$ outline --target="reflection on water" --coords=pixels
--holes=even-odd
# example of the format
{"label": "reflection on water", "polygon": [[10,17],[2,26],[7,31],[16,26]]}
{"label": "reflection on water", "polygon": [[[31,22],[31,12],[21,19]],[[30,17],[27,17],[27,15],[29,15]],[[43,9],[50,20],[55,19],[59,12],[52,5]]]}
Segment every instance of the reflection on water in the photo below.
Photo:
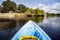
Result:
{"label": "reflection on water", "polygon": [[[12,21],[12,23],[9,22],[8,20],[8,23],[7,22],[5,22],[5,20],[4,20],[5,23],[2,23],[0,25],[2,24],[2,25],[5,25],[5,23],[6,23],[6,26],[2,26],[2,27],[0,26],[0,40],[10,40],[14,35],[25,23],[28,22],[29,20],[32,20],[38,23],[38,22],[42,22],[43,21],[44,17],[29,17],[24,19],[20,19],[21,20],[15,21],[15,23]],[[9,25],[12,25],[13,24],[14,26],[11,26],[9,27]],[[17,25],[15,26],[15,24]],[[6,29],[6,28],[8,28]],[[0,20],[1,21],[1,20]],[[7,25],[8,24],[8,25]],[[10,28],[11,27],[11,28]]]}
{"label": "reflection on water", "polygon": [[48,18],[44,20],[43,19],[42,25],[39,24],[41,23],[37,23],[41,26],[43,26],[41,28],[54,40],[60,40],[60,17],[55,17],[57,16],[49,18]]}
{"label": "reflection on water", "polygon": [[[45,17],[31,17],[33,18],[29,17],[24,19],[22,19],[16,22],[19,22],[17,24],[13,29],[1,30],[1,27],[0,30],[0,40],[10,40],[19,29],[28,21],[31,20],[35,21],[46,33],[54,40],[59,40],[60,38],[59,39],[60,35],[60,17],[55,17],[57,16],[53,17],[45,18],[47,17],[43,18]],[[13,27],[13,26],[12,25],[12,27]]]}

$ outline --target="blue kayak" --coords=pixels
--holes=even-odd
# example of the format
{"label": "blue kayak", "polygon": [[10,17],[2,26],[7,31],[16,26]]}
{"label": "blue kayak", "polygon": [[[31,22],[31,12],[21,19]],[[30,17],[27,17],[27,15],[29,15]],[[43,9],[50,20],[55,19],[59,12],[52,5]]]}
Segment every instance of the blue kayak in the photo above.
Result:
{"label": "blue kayak", "polygon": [[15,34],[11,40],[17,40],[22,36],[34,36],[40,40],[51,40],[51,39],[40,27],[34,22],[30,20],[30,21],[27,22],[19,31]]}

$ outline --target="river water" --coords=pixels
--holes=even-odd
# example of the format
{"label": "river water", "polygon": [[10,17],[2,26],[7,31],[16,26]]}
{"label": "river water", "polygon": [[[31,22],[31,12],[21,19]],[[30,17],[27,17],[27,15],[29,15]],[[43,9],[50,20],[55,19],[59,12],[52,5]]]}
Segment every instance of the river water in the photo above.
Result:
{"label": "river water", "polygon": [[[33,22],[34,20],[36,24],[37,23],[48,35],[52,40],[60,40],[60,17],[56,16],[52,17],[45,18],[47,17],[43,18],[34,18]],[[25,20],[21,21],[19,25],[18,24],[17,22],[16,28],[15,26],[13,29],[1,30],[0,31],[0,40],[10,40],[19,29],[27,22],[29,21],[23,21]],[[32,19],[31,18],[31,20],[32,20]]]}
{"label": "river water", "polygon": [[50,36],[52,40],[60,40],[60,17],[54,16],[56,17],[52,17],[44,19],[42,23],[39,22],[38,25],[41,26],[42,29]]}

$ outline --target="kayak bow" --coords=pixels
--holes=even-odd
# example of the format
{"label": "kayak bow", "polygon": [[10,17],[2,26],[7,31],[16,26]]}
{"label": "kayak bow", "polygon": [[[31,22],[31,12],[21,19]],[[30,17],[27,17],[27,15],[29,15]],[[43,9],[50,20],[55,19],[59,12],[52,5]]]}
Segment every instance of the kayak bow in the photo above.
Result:
{"label": "kayak bow", "polygon": [[[30,20],[30,21],[25,24],[14,36],[11,40],[17,40],[21,37],[24,36],[33,36],[37,38],[39,40],[51,40],[51,39],[40,27],[34,22]],[[31,38],[32,37],[30,37],[30,38]]]}

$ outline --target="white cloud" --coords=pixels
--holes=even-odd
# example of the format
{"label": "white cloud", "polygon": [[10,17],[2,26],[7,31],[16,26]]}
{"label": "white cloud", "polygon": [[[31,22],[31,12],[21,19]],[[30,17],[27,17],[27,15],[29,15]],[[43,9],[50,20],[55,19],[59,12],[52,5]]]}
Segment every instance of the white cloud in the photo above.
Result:
{"label": "white cloud", "polygon": [[36,5],[32,7],[31,6],[28,8],[34,8],[32,9],[40,8],[41,9],[47,5],[41,4],[37,4],[39,5]]}
{"label": "white cloud", "polygon": [[56,13],[60,13],[60,3],[55,3],[51,5],[40,4],[39,3],[37,7],[44,10],[45,12]]}
{"label": "white cloud", "polygon": [[42,4],[38,4],[37,7],[39,7],[41,9],[47,5]]}

